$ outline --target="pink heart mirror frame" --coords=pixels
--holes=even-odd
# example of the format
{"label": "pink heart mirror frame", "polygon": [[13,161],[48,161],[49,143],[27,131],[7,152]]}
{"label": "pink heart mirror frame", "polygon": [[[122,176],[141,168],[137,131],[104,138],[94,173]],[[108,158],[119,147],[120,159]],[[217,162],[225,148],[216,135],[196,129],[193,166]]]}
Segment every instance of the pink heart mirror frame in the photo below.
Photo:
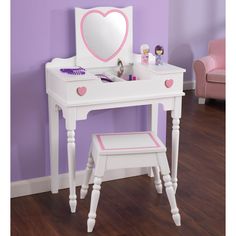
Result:
{"label": "pink heart mirror frame", "polygon": [[[104,13],[98,10],[92,10],[87,12],[82,18],[80,25],[80,29],[82,38],[85,45],[87,49],[93,56],[101,61],[106,62],[112,59],[120,52],[124,45],[126,41],[128,34],[128,26],[129,28],[128,20],[127,16],[121,11],[117,9],[112,9]],[[107,58],[103,58],[95,53],[89,46],[84,35],[84,30],[83,30],[85,18],[92,14],[99,14],[104,17],[106,17],[113,13],[117,13],[121,14],[124,18],[126,23],[126,28],[124,37],[120,45],[118,45],[117,49],[108,57]]]}

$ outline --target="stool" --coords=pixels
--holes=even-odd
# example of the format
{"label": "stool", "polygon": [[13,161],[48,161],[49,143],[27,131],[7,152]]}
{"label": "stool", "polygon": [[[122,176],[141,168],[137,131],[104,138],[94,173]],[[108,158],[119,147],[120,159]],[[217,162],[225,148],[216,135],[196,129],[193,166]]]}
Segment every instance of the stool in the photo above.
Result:
{"label": "stool", "polygon": [[164,184],[171,209],[172,217],[177,226],[181,226],[181,218],[176,204],[175,193],[171,180],[169,167],[166,155],[166,148],[159,138],[155,136],[152,132],[146,131],[148,132],[123,133],[103,134],[94,134],[92,137],[92,143],[90,148],[88,161],[84,181],[80,193],[80,198],[84,199],[87,193],[89,180],[91,176],[93,167],[95,163],[94,183],[91,197],[90,210],[88,215],[87,228],[88,232],[92,232],[95,225],[96,213],[98,202],[99,201],[102,178],[106,170],[125,168],[152,167],[154,174],[156,188],[159,193],[161,182],[158,176],[159,175],[158,170],[160,168],[161,175],[163,176]]}

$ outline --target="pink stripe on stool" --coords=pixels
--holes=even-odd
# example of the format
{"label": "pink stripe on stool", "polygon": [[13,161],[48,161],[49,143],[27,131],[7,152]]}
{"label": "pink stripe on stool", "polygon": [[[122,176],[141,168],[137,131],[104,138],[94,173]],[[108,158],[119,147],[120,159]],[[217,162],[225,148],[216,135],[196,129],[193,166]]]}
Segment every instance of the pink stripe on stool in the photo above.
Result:
{"label": "pink stripe on stool", "polygon": [[[122,150],[139,149],[152,148],[156,147],[160,147],[160,144],[157,142],[152,133],[135,132],[131,132],[127,133],[113,133],[98,135],[96,135],[97,138],[100,146],[102,150]],[[149,135],[153,142],[154,142],[155,146],[136,147],[124,148],[105,148],[104,144],[103,144],[101,136],[118,135],[130,135],[132,134],[145,134]]]}
{"label": "pink stripe on stool", "polygon": [[158,147],[160,147],[159,143],[154,139],[156,138],[154,138],[152,133],[148,133],[153,141],[156,145]]}
{"label": "pink stripe on stool", "polygon": [[105,148],[101,139],[101,136],[100,135],[96,135],[96,136],[98,139],[98,141],[102,150],[105,150]]}

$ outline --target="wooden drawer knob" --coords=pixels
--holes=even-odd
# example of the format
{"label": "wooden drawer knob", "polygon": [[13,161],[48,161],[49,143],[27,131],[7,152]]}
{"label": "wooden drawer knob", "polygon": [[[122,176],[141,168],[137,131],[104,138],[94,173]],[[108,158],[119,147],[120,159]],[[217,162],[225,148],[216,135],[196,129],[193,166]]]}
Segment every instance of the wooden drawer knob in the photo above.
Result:
{"label": "wooden drawer knob", "polygon": [[87,88],[85,87],[78,87],[77,90],[77,94],[80,96],[82,96],[86,94],[87,90]]}
{"label": "wooden drawer knob", "polygon": [[168,88],[172,87],[172,86],[174,83],[173,79],[168,79],[170,80],[165,80],[165,86]]}

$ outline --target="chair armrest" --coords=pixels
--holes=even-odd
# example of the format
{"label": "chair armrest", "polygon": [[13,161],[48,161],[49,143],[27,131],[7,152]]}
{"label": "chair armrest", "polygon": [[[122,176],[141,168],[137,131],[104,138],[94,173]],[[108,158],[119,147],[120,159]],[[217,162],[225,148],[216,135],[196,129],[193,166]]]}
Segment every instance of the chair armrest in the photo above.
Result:
{"label": "chair armrest", "polygon": [[217,65],[215,58],[212,56],[207,56],[203,57],[195,61],[194,62],[193,66],[194,66],[195,71],[198,70],[199,70],[205,74],[207,74],[207,73],[215,68],[216,68],[216,63]]}

